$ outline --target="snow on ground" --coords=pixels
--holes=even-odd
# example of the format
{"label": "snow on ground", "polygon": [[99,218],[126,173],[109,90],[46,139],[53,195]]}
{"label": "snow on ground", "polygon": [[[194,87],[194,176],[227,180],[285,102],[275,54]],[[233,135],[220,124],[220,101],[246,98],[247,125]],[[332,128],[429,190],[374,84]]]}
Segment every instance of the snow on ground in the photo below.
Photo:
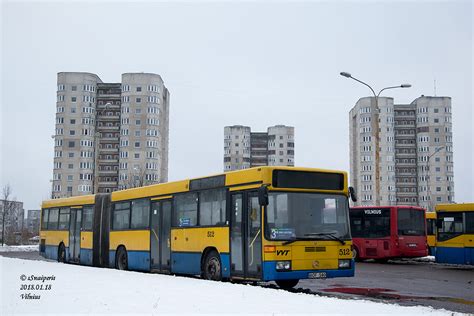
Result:
{"label": "snow on ground", "polygon": [[[183,277],[95,268],[50,262],[33,261],[0,257],[1,273],[0,314],[5,315],[25,313],[44,314],[58,313],[65,314],[77,313],[90,314],[116,314],[120,313],[173,314],[177,313],[192,314],[230,313],[251,314],[348,314],[379,315],[384,314],[407,315],[453,315],[445,310],[436,310],[425,307],[411,307],[385,304],[359,300],[351,300],[323,297],[315,295],[291,293],[286,291],[225,282],[216,282]],[[44,290],[35,290],[42,287]]]}
{"label": "snow on ground", "polygon": [[0,246],[0,252],[19,252],[34,251],[38,251],[39,247],[38,245],[26,245],[10,246],[4,245],[6,246]]}

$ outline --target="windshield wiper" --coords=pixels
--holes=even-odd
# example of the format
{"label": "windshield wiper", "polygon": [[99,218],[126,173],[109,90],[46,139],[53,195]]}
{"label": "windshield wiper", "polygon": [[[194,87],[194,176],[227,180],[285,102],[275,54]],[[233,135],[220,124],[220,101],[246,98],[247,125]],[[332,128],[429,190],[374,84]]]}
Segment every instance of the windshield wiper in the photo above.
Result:
{"label": "windshield wiper", "polygon": [[284,242],[283,245],[287,245],[293,243],[297,241],[312,240],[311,238],[305,237],[295,237],[295,238]]}
{"label": "windshield wiper", "polygon": [[309,233],[304,235],[307,236],[326,236],[331,238],[331,239],[339,241],[342,245],[344,245],[346,244],[345,241],[338,237],[334,235],[336,233],[327,233],[322,232],[318,233]]}

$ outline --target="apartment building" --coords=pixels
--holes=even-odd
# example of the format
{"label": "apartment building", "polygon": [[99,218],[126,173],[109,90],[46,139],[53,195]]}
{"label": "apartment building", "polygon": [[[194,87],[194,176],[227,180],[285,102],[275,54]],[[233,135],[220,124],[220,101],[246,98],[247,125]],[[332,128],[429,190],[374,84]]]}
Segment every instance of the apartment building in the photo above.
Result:
{"label": "apartment building", "polygon": [[[432,210],[435,204],[454,202],[453,159],[451,110],[451,97],[441,97],[421,96],[409,104],[394,104],[393,98],[383,97],[378,98],[379,116],[379,205],[419,205],[428,209]],[[377,204],[376,179],[375,172],[376,164],[374,120],[376,109],[375,98],[367,97],[359,100],[349,113],[350,141],[350,181],[357,191],[359,199],[356,205],[372,205]]]}
{"label": "apartment building", "polygon": [[282,125],[271,126],[267,128],[267,132],[251,132],[251,128],[247,126],[237,125],[232,126],[226,126],[224,129],[224,171],[240,170],[258,166],[294,166],[294,127]]}
{"label": "apartment building", "polygon": [[52,198],[56,198],[97,193],[111,192],[120,189],[168,181],[169,94],[160,75],[149,73],[124,73],[120,83],[104,83],[96,74],[79,72],[59,72],[58,79],[56,114],[56,127],[54,137],[54,162],[52,186]]}

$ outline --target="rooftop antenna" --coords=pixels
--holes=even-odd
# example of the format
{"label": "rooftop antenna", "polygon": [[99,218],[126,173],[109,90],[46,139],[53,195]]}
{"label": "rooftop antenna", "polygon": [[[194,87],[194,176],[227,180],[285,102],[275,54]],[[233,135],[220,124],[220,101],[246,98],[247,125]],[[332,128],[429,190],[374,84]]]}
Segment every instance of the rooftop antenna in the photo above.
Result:
{"label": "rooftop antenna", "polygon": [[434,79],[434,96],[436,96],[436,79]]}

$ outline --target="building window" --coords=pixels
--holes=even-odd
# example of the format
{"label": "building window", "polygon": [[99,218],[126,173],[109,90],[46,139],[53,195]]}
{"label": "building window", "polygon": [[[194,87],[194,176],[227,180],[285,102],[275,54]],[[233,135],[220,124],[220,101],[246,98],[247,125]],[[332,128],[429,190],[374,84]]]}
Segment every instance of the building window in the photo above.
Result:
{"label": "building window", "polygon": [[71,102],[76,102],[77,101],[77,97],[71,97]]}
{"label": "building window", "polygon": [[141,98],[136,98],[136,103],[141,103]]}
{"label": "building window", "polygon": [[73,169],[74,167],[74,165],[72,164],[68,164],[68,169]]}
{"label": "building window", "polygon": [[75,134],[75,130],[70,130],[70,133],[68,133],[72,136],[76,135]]}
{"label": "building window", "polygon": [[139,148],[140,146],[140,142],[135,142],[135,148]]}
{"label": "building window", "polygon": [[137,86],[136,89],[137,92],[141,92],[142,91],[142,87],[141,86]]}
{"label": "building window", "polygon": [[140,154],[139,153],[135,153],[134,156],[134,158],[138,159],[139,157],[140,159]]}
{"label": "building window", "polygon": [[75,141],[69,141],[68,144],[69,149],[70,148],[74,148],[75,146]]}

